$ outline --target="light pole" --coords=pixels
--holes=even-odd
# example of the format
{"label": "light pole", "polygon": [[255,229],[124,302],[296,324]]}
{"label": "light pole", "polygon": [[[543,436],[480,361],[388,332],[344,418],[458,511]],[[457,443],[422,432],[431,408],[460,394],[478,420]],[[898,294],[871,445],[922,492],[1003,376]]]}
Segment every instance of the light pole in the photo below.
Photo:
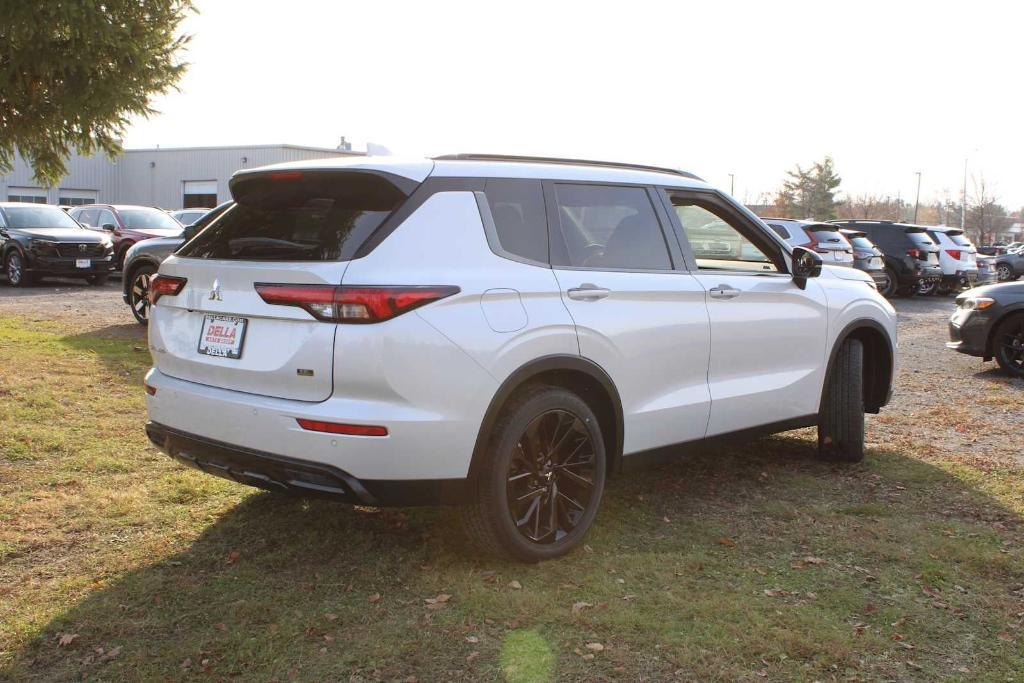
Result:
{"label": "light pole", "polygon": [[913,219],[913,223],[917,224],[920,191],[921,179],[921,171],[916,172],[917,178],[917,187],[914,210]]}
{"label": "light pole", "polygon": [[734,179],[735,177],[733,173],[729,173],[730,181],[730,196],[734,196]]}

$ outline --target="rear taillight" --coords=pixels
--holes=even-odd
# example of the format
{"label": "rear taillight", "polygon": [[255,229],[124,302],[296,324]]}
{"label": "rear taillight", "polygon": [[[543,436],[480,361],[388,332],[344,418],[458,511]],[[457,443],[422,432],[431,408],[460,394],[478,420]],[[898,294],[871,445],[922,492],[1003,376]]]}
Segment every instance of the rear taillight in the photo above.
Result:
{"label": "rear taillight", "polygon": [[926,259],[926,254],[921,250],[916,248],[912,248],[907,250],[907,255],[917,259],[922,260]]}
{"label": "rear taillight", "polygon": [[187,282],[186,278],[163,275],[156,275],[150,282],[148,294],[151,305],[154,305],[163,295],[178,295],[184,287]]}
{"label": "rear taillight", "polygon": [[962,250],[946,250],[946,252],[949,256],[955,260],[961,260]]}
{"label": "rear taillight", "polygon": [[389,435],[386,427],[380,426],[337,423],[314,420],[302,419],[296,418],[297,423],[305,430],[336,434],[356,436],[373,436],[380,437]]}
{"label": "rear taillight", "polygon": [[353,286],[307,285],[256,283],[254,288],[267,304],[293,306],[304,309],[319,321],[355,324],[367,324],[385,321],[417,308],[458,293],[460,289],[454,286]]}

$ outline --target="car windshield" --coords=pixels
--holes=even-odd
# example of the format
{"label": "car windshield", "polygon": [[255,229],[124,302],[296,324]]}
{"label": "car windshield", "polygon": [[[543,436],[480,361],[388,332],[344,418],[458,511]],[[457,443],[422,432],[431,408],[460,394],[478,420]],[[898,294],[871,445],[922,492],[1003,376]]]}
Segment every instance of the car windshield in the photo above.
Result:
{"label": "car windshield", "polygon": [[29,207],[19,206],[15,207],[7,206],[3,210],[10,228],[58,229],[79,228],[82,227],[65,212],[57,207],[43,205]]}
{"label": "car windshield", "polygon": [[183,225],[166,213],[157,209],[138,208],[140,209],[121,209],[117,212],[128,229],[157,229],[180,230]]}

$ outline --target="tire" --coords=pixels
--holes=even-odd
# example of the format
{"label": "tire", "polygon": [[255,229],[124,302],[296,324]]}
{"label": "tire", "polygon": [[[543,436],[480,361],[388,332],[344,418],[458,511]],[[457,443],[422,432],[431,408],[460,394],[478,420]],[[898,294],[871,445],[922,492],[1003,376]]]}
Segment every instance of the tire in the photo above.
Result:
{"label": "tire", "polygon": [[890,268],[885,268],[885,272],[887,279],[886,287],[880,293],[885,297],[890,298],[896,295],[896,291],[898,283],[897,277],[895,271]]}
{"label": "tire", "polygon": [[137,322],[147,326],[149,309],[148,294],[149,283],[152,277],[158,271],[154,265],[144,264],[132,270],[130,275],[131,279],[128,291],[128,303]]}
{"label": "tire", "polygon": [[860,462],[864,455],[863,348],[861,341],[856,339],[847,339],[839,350],[829,376],[818,427],[818,456],[823,460],[839,462]]}
{"label": "tire", "polygon": [[936,288],[935,293],[938,296],[947,297],[954,293],[954,287],[949,285],[944,285],[940,283]]}
{"label": "tire", "polygon": [[101,275],[95,275],[89,276],[85,279],[90,285],[95,286],[101,286],[105,285],[108,281],[109,276],[106,273]]}
{"label": "tire", "polygon": [[999,282],[1007,282],[1015,280],[1016,276],[1012,267],[1006,263],[999,263],[996,267],[997,278]]}
{"label": "tire", "polygon": [[487,554],[530,563],[562,556],[579,546],[594,520],[603,494],[606,472],[606,451],[598,421],[590,407],[577,395],[563,388],[535,384],[515,394],[503,410],[489,437],[487,455],[474,484],[471,503],[462,509],[462,523],[469,540]]}
{"label": "tire", "polygon": [[12,249],[7,255],[4,261],[4,272],[10,285],[14,287],[24,287],[32,285],[34,279],[31,273],[26,271],[25,260],[21,253],[16,249]]}
{"label": "tire", "polygon": [[999,323],[993,336],[992,349],[999,366],[1010,375],[1019,378],[1024,378],[1024,314],[1018,313],[1011,315]]}

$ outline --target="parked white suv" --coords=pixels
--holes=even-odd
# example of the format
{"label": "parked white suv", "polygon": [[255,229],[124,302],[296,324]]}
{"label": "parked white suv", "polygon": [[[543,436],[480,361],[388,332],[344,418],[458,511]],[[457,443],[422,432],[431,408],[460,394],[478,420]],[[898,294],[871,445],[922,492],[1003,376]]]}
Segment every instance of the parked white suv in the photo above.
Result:
{"label": "parked white suv", "polygon": [[973,287],[977,284],[979,274],[977,258],[977,249],[960,228],[941,226],[927,227],[927,232],[939,246],[939,261],[943,274],[940,282],[921,283],[918,293],[925,294],[936,293],[943,296]]}
{"label": "parked white suv", "polygon": [[821,254],[824,262],[830,265],[839,265],[849,267],[855,267],[854,248],[842,233],[840,226],[816,221],[769,218],[763,218],[764,222],[777,234],[792,246],[802,246]]}
{"label": "parked white suv", "polygon": [[[509,157],[463,155],[411,161],[368,157],[295,163],[237,172],[230,183],[236,204],[163,264],[151,287],[150,348],[156,364],[146,377],[149,438],[169,455],[212,474],[275,491],[328,496],[364,505],[464,504],[468,533],[484,549],[527,561],[559,556],[578,544],[596,517],[607,475],[714,437],[818,426],[821,456],[851,462],[863,458],[864,412],[876,412],[888,402],[894,371],[895,313],[860,270],[823,266],[818,253],[788,246],[743,207],[690,174],[648,167]],[[727,244],[697,258],[693,240]]]}

